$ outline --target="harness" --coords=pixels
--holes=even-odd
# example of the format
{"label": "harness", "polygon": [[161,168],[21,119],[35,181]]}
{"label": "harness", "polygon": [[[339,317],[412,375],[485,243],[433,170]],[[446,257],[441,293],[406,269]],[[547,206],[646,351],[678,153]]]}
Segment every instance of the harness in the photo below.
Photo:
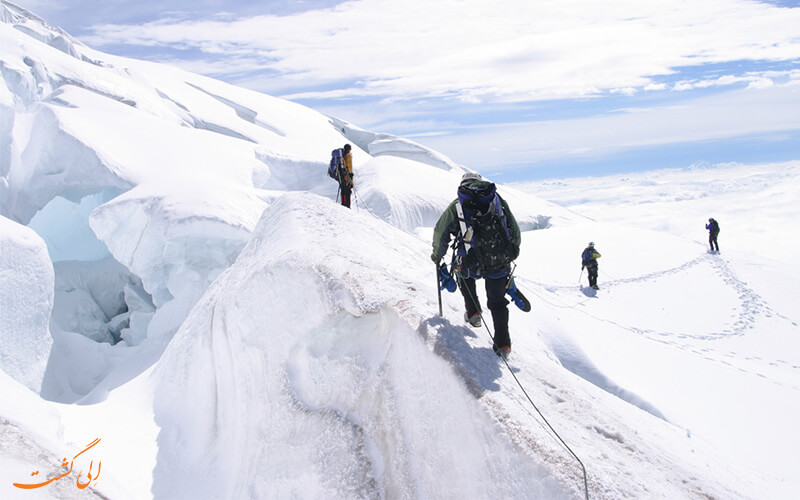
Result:
{"label": "harness", "polygon": [[467,223],[462,205],[459,199],[456,204],[456,208],[461,234],[461,239],[464,244],[464,251],[466,255],[472,247],[472,240],[474,236],[474,232],[472,227],[467,227]]}

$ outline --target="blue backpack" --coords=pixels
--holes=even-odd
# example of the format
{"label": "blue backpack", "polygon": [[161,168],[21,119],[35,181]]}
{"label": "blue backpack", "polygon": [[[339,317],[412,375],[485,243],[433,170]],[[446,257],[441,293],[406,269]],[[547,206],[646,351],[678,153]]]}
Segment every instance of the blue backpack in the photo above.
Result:
{"label": "blue backpack", "polygon": [[331,158],[328,170],[328,176],[338,181],[343,177],[342,174],[343,165],[344,151],[341,147],[332,151]]}

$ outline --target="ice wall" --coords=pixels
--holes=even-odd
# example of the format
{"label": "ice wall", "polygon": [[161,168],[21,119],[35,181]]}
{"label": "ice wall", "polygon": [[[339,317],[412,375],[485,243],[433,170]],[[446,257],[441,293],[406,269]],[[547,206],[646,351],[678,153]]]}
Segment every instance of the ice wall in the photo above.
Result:
{"label": "ice wall", "polygon": [[53,303],[54,274],[44,241],[32,230],[0,216],[0,365],[0,367],[6,373],[32,390],[38,393],[41,387],[47,361],[52,343],[48,325]]}

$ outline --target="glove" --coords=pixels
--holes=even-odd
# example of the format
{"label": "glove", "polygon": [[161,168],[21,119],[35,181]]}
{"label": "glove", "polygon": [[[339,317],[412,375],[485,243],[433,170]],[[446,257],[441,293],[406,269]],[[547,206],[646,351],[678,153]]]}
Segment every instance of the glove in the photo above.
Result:
{"label": "glove", "polygon": [[438,256],[434,253],[432,253],[431,256],[431,260],[438,265],[440,263],[441,259],[442,258]]}
{"label": "glove", "polygon": [[582,265],[582,268],[580,269],[584,270],[585,269],[585,265]]}

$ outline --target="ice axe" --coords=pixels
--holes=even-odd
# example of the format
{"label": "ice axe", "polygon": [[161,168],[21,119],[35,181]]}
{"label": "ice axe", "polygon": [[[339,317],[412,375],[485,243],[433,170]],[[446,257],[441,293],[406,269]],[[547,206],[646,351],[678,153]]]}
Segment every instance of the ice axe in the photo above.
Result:
{"label": "ice axe", "polygon": [[439,312],[439,316],[442,317],[443,315],[442,305],[441,288],[441,283],[439,265],[435,263],[436,272],[437,286],[436,286],[438,297]]}

